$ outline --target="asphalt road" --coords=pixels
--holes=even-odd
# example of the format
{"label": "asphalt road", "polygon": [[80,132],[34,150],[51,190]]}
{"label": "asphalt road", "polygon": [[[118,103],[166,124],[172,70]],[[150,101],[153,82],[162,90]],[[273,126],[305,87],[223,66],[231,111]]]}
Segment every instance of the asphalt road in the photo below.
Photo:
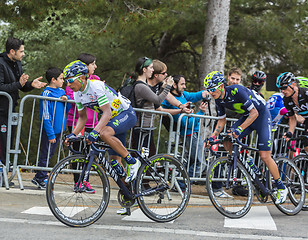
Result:
{"label": "asphalt road", "polygon": [[[167,239],[267,239],[271,240],[282,239],[308,239],[308,212],[301,212],[297,215],[292,217],[287,216],[282,213],[272,204],[255,204],[247,216],[238,220],[233,220],[223,217],[209,202],[208,197],[204,194],[193,194],[189,205],[183,215],[171,223],[156,223],[149,220],[142,214],[138,208],[133,208],[131,216],[121,216],[116,214],[116,210],[120,208],[116,200],[117,189],[113,188],[110,203],[103,217],[94,224],[85,228],[71,228],[64,225],[57,220],[50,212],[45,197],[45,191],[37,190],[35,186],[24,182],[25,190],[20,190],[17,186],[8,190],[0,187],[0,239],[7,239],[11,240],[18,239],[75,239],[156,239],[154,240]],[[198,188],[202,189],[203,185]]]}

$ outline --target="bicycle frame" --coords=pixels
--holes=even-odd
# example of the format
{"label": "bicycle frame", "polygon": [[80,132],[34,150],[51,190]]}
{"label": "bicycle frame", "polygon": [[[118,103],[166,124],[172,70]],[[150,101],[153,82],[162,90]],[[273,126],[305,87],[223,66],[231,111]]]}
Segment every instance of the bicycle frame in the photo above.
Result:
{"label": "bicycle frame", "polygon": [[[233,182],[234,186],[236,184],[237,174],[237,160],[239,160],[247,171],[252,180],[253,183],[261,190],[263,194],[267,196],[267,195],[271,194],[271,191],[262,183],[253,170],[249,165],[246,159],[240,157],[239,145],[240,146],[241,146],[245,149],[255,151],[259,151],[258,149],[247,147],[249,146],[243,143],[237,138],[236,139],[232,137],[231,141],[233,145],[232,146],[232,150],[231,161],[233,161],[233,171],[231,171],[231,165],[230,165],[228,170],[226,188],[229,188],[229,181],[231,173],[232,172],[233,174],[232,179],[234,180]],[[268,171],[267,169],[265,174],[266,174],[264,178],[265,182],[265,184],[268,178]],[[220,143],[222,143],[224,139],[223,140],[215,141],[214,144],[210,144],[212,145]],[[210,147],[211,151],[213,150]]]}
{"label": "bicycle frame", "polygon": [[[99,163],[101,163],[105,169],[114,180],[122,191],[125,196],[129,199],[135,199],[141,196],[144,196],[152,194],[155,192],[169,189],[169,187],[165,180],[161,177],[160,178],[164,184],[163,186],[145,190],[138,194],[133,194],[125,185],[116,171],[112,167],[107,159],[106,160],[105,154],[106,150],[110,148],[110,146],[101,144],[101,146],[104,148],[102,149],[97,148],[93,142],[90,146],[90,151],[87,155],[86,159],[88,162],[86,168],[83,168],[76,186],[80,186],[80,183],[87,180],[92,164],[96,156],[98,156]],[[137,150],[127,149],[130,153],[135,153],[138,157],[142,164],[145,164],[159,176],[160,176],[157,172],[142,156]],[[75,153],[81,153],[72,149],[70,145],[69,146],[70,150]],[[77,187],[77,191],[81,191],[81,187]],[[152,178],[157,182],[154,177]]]}

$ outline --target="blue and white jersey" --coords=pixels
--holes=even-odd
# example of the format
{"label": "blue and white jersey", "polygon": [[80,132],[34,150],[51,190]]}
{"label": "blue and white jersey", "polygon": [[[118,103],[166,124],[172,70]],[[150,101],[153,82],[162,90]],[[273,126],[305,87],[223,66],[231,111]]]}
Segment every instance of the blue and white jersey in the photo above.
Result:
{"label": "blue and white jersey", "polygon": [[266,102],[258,93],[243,86],[239,85],[233,85],[225,87],[225,95],[224,99],[215,99],[217,114],[219,119],[225,118],[226,116],[225,108],[229,109],[244,116],[248,116],[251,109],[256,108],[261,115],[264,111],[268,111],[266,108]]}
{"label": "blue and white jersey", "polygon": [[98,80],[88,80],[85,90],[83,92],[79,91],[74,93],[74,97],[77,107],[80,112],[85,106],[101,114],[104,112],[99,108],[106,104],[110,105],[112,112],[112,118],[116,116],[122,112],[122,111],[127,110],[130,106],[130,101],[110,87],[103,82]]}
{"label": "blue and white jersey", "polygon": [[[277,117],[277,116],[281,115],[281,109],[283,109],[285,107],[283,101],[283,97],[284,97],[282,93],[276,93],[272,95],[267,102],[267,108],[268,108],[271,115],[272,120],[276,119]],[[280,123],[282,118],[281,117],[277,123],[275,121],[275,124],[279,124]]]}

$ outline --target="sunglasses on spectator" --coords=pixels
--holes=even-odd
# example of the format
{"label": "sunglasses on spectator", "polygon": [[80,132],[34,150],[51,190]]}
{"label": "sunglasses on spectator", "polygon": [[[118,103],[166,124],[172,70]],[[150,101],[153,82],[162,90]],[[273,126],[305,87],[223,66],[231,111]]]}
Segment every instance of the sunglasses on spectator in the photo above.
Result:
{"label": "sunglasses on spectator", "polygon": [[209,92],[214,92],[218,89],[221,84],[215,87],[211,88],[208,89]]}
{"label": "sunglasses on spectator", "polygon": [[166,72],[162,72],[158,74],[166,75],[168,73]]}
{"label": "sunglasses on spectator", "polygon": [[67,81],[66,79],[67,83],[72,83],[77,79],[81,77],[79,76],[76,77],[67,79]]}

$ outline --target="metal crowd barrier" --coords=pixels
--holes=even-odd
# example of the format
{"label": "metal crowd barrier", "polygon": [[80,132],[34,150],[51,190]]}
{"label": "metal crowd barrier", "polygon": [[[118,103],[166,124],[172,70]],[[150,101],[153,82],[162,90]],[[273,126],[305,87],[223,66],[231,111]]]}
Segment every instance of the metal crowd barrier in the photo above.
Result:
{"label": "metal crowd barrier", "polygon": [[[21,189],[24,189],[21,174],[20,172],[25,170],[30,171],[42,170],[43,171],[51,171],[54,165],[60,161],[63,158],[71,154],[66,147],[63,147],[62,140],[63,135],[69,132],[62,132],[60,138],[57,149],[53,157],[47,162],[46,166],[39,166],[40,148],[41,148],[40,143],[42,134],[43,126],[40,116],[39,110],[40,108],[39,100],[44,100],[69,103],[74,103],[74,100],[63,101],[59,99],[34,95],[27,95],[21,99],[18,117],[18,124],[15,141],[15,150],[10,153],[14,153],[14,157],[11,176],[9,180],[10,182],[16,174]],[[153,116],[151,123],[153,129],[150,133],[154,136],[156,150],[155,154],[170,152],[171,148],[171,144],[168,140],[170,137],[171,132],[165,131],[162,122],[164,117],[169,118],[171,128],[173,125],[173,118],[169,113],[157,111],[152,111],[140,109],[135,109],[136,113],[141,115],[141,127],[143,122],[143,118],[145,114],[152,114]],[[131,147],[132,131],[127,135],[127,147]],[[138,149],[141,149],[142,142],[140,140]],[[30,113],[26,119],[25,117],[25,112]],[[142,135],[140,139],[145,139]],[[76,106],[74,111],[77,111]],[[54,110],[56,112],[56,106]]]}
{"label": "metal crowd barrier", "polygon": [[[173,118],[169,113],[158,111],[153,111],[135,108],[135,112],[141,116],[140,126],[143,130],[138,137],[138,145],[137,149],[141,150],[144,147],[151,148],[150,141],[145,144],[145,137],[154,138],[155,154],[162,153],[168,153],[173,155],[183,162],[189,172],[190,169],[190,176],[193,181],[206,181],[206,172],[210,162],[213,157],[203,143],[211,134],[218,119],[217,117],[193,114],[188,115],[183,113],[180,116],[177,123],[174,122]],[[62,159],[70,154],[67,148],[63,148],[62,136],[67,133],[62,132],[56,153],[46,165],[42,167],[38,166],[40,151],[40,141],[43,127],[39,112],[39,100],[60,101],[65,102],[59,99],[46,97],[35,95],[27,95],[21,100],[18,114],[10,114],[16,119],[15,124],[17,127],[15,145],[15,150],[10,150],[9,153],[14,155],[12,170],[12,174],[9,179],[10,182],[17,173],[17,175],[21,190],[23,186],[20,170],[24,170],[33,171],[38,170],[51,171],[54,165]],[[193,128],[200,122],[198,129],[198,134],[191,136],[187,136],[188,128],[188,124],[187,117],[185,125],[181,126],[182,118],[189,116]],[[254,131],[250,136],[245,139],[245,143],[256,148],[258,139]],[[281,140],[277,145],[278,147],[273,151],[273,155],[277,156],[286,152],[286,149]],[[127,134],[127,147],[132,148],[133,138],[133,131]],[[149,114],[153,116],[149,126],[144,126],[143,122],[144,116]],[[287,126],[280,125],[275,133],[278,137],[285,131]],[[227,123],[223,131],[225,131],[238,119],[227,119]],[[261,162],[257,153],[251,153],[256,160],[256,165],[260,166]],[[222,156],[226,154],[221,144],[216,151]],[[29,118],[24,117],[25,111],[31,113]],[[297,129],[295,134],[300,134],[304,129]],[[168,123],[163,127],[164,123],[167,118]],[[74,100],[69,100],[68,103],[74,103]],[[200,166],[198,171],[198,161]],[[243,154],[250,154],[246,152]],[[196,144],[195,150],[193,150]]]}
{"label": "metal crowd barrier", "polygon": [[[10,169],[10,154],[15,152],[10,150],[11,148],[11,144],[12,126],[15,125],[16,125],[16,116],[13,112],[13,102],[12,98],[8,93],[1,91],[0,90],[0,95],[4,96],[4,97],[8,98],[9,105],[8,106],[8,123],[6,127],[7,135],[7,141],[6,158],[6,162],[5,166],[2,162],[0,162],[1,166],[3,169],[3,178],[6,189],[9,189],[9,184],[8,173]],[[1,126],[0,126],[1,128],[3,127]]]}

